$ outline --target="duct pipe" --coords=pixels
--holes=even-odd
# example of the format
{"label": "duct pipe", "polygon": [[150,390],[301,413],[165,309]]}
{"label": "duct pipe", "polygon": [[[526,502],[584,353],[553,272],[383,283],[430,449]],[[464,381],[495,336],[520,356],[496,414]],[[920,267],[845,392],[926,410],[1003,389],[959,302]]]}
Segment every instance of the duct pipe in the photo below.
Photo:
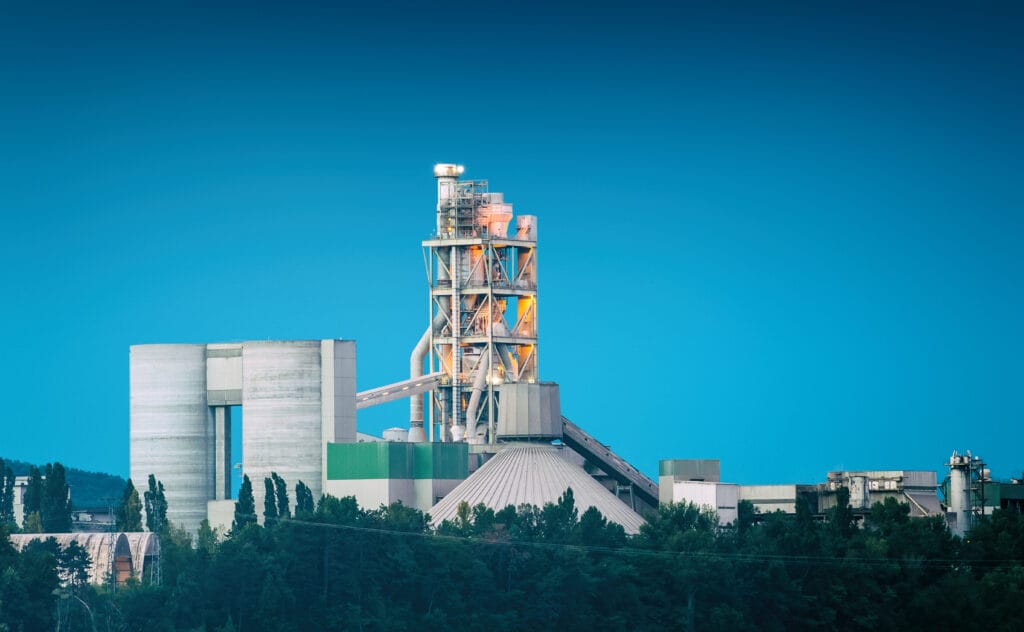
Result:
{"label": "duct pipe", "polygon": [[[432,330],[435,330],[442,326],[447,318],[444,313],[438,313],[431,326],[426,329],[414,348],[410,356],[410,380],[423,376],[423,362],[429,350]],[[410,426],[408,442],[425,442],[423,398],[422,393],[410,397]]]}
{"label": "duct pipe", "polygon": [[481,396],[486,386],[487,377],[490,371],[491,355],[489,347],[484,354],[482,354],[477,366],[471,394],[466,413],[466,437],[468,443],[477,443],[476,425],[477,413]]}
{"label": "duct pipe", "polygon": [[[423,407],[423,395],[419,394],[410,398],[410,426],[408,441],[413,442],[425,442],[426,438],[424,430]],[[431,329],[429,326],[424,332],[412,352],[410,358],[410,379],[423,376],[423,362],[427,353],[431,336]]]}

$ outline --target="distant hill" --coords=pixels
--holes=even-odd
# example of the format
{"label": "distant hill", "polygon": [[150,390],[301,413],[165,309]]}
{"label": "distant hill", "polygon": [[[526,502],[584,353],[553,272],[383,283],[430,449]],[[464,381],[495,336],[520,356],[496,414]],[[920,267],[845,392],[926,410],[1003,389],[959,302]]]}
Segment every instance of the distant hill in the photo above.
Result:
{"label": "distant hill", "polygon": [[[126,484],[126,480],[118,476],[105,473],[86,471],[70,467],[66,463],[62,463],[66,470],[66,478],[71,491],[72,507],[77,508],[96,508],[117,505]],[[28,475],[31,464],[17,460],[4,458],[5,465],[10,467],[16,476],[23,476]],[[36,465],[42,470],[44,466]]]}

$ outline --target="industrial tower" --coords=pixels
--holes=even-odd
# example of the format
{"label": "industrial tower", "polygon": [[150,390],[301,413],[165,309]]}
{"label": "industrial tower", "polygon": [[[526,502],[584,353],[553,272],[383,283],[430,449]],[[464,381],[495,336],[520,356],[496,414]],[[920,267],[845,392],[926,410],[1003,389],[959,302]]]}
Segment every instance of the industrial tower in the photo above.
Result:
{"label": "industrial tower", "polygon": [[[535,383],[538,379],[537,327],[537,217],[525,214],[517,217],[514,234],[509,233],[513,205],[505,203],[502,193],[488,192],[487,180],[459,180],[464,167],[452,164],[437,164],[433,170],[437,185],[436,233],[423,243],[430,298],[430,324],[411,356],[411,377],[421,375],[425,355],[431,374],[439,374],[438,386],[430,391],[428,419],[429,439],[434,441],[436,427],[441,441],[466,441],[470,443],[494,443],[497,412],[496,387],[505,383]],[[425,441],[422,396],[413,396],[410,411],[410,441]]]}

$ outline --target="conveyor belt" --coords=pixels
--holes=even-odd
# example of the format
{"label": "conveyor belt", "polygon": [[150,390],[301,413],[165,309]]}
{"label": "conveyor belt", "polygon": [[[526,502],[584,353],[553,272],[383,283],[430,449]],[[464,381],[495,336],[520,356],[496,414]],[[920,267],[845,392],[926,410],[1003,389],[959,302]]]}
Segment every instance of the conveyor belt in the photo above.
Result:
{"label": "conveyor belt", "polygon": [[356,406],[357,410],[417,395],[435,389],[440,383],[443,374],[439,372],[424,376],[395,383],[356,393]]}
{"label": "conveyor belt", "polygon": [[563,416],[563,442],[582,456],[596,465],[621,484],[632,485],[634,494],[645,502],[654,507],[658,506],[658,485],[593,437]]}

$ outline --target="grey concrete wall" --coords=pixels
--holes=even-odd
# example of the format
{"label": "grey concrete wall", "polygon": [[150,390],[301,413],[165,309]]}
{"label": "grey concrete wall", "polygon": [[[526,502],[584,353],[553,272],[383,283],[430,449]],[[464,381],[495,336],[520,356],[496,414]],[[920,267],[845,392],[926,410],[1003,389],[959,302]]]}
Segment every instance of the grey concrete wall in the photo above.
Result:
{"label": "grey concrete wall", "polygon": [[283,341],[247,342],[243,344],[242,435],[243,471],[251,480],[258,514],[261,522],[264,505],[264,479],[276,471],[287,483],[292,511],[294,507],[294,487],[301,479],[318,499],[321,493],[323,474],[321,388],[321,340],[308,341]]}
{"label": "grey concrete wall", "polygon": [[321,345],[322,375],[321,379],[323,439],[323,443],[349,443],[357,441],[356,422],[356,349],[354,341],[332,340],[322,340]]}
{"label": "grey concrete wall", "polygon": [[206,517],[207,501],[214,498],[214,425],[207,398],[206,345],[140,345],[130,347],[129,358],[130,405],[130,475],[141,496],[145,490],[149,474],[155,475],[165,486],[169,521],[194,532]]}

